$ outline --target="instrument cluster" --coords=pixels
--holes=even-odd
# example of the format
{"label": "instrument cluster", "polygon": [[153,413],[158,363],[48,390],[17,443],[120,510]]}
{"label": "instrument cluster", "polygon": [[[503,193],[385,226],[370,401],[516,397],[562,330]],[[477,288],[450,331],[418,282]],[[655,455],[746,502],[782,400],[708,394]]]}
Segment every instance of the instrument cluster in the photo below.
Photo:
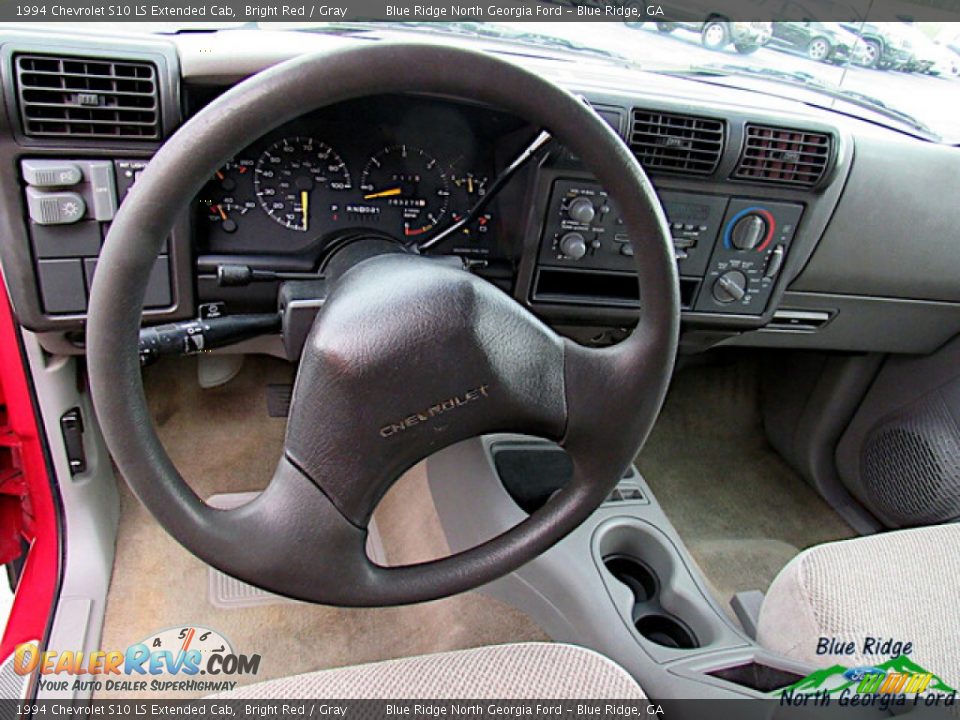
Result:
{"label": "instrument cluster", "polygon": [[[319,253],[344,233],[366,231],[389,236],[408,245],[422,243],[466,215],[485,194],[497,170],[497,155],[510,150],[513,136],[525,137],[523,124],[495,111],[438,100],[385,97],[352,102],[309,115],[270,133],[219,169],[198,198],[199,250],[221,254],[254,254]],[[465,228],[436,247],[442,252],[481,256],[497,252],[499,220],[496,201]]]}

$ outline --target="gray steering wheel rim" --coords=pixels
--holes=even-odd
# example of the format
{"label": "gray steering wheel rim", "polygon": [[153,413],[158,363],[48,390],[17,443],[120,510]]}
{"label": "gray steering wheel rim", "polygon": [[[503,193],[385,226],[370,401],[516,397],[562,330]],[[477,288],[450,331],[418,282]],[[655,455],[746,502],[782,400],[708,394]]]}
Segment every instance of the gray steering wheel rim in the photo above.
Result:
{"label": "gray steering wheel rim", "polygon": [[[449,47],[412,44],[384,44],[316,54],[288,61],[240,83],[192,118],[159,150],[122,205],[101,252],[90,301],[87,346],[92,397],[106,442],[122,474],[159,523],[185,547],[212,565],[253,585],[303,600],[341,605],[375,606],[418,602],[469,590],[510,572],[562,539],[598,507],[644,441],[658,413],[671,376],[679,327],[678,277],[666,222],[651,184],[622,140],[581,100],[540,77],[490,55]],[[297,476],[283,460],[270,486],[254,503],[227,512],[206,506],[185,483],[156,436],[143,391],[137,343],[146,279],[175,219],[225,161],[269,131],[309,111],[350,99],[399,92],[448,96],[498,107],[546,129],[580,157],[619,205],[633,244],[643,306],[639,325],[627,339],[611,348],[589,349],[564,340],[563,351],[567,422],[561,442],[574,459],[574,479],[569,488],[519,525],[482,545],[437,561],[398,568],[337,567],[336,558],[362,551],[365,535],[339,515],[318,489]],[[333,561],[333,569],[323,569],[324,559]]]}

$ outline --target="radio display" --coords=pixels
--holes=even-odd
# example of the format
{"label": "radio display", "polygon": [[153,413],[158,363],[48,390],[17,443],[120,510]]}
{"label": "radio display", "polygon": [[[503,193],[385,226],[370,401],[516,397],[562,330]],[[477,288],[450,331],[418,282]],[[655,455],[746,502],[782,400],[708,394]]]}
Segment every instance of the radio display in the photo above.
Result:
{"label": "radio display", "polygon": [[688,203],[678,203],[670,202],[664,204],[668,217],[672,220],[706,221],[709,217],[711,208],[707,205]]}

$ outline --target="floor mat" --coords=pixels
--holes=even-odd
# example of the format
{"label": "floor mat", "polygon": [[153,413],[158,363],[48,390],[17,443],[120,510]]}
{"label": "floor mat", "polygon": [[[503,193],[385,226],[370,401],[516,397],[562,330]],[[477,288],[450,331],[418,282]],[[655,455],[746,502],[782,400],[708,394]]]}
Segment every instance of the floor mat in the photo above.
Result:
{"label": "floor mat", "polygon": [[662,413],[637,463],[653,492],[716,591],[718,601],[726,608],[733,593],[745,590],[766,590],[779,569],[802,548],[855,535],[852,530],[769,446],[764,433],[759,408],[758,369],[753,359],[746,358],[721,364],[689,366],[677,372]]}
{"label": "floor mat", "polygon": [[[208,566],[171,540],[123,484],[121,494],[121,515],[116,557],[101,647],[123,649],[164,629],[191,626],[209,627],[223,634],[237,652],[261,654],[260,673],[249,682],[320,669],[495,643],[549,639],[526,615],[488,597],[470,593],[438,601],[399,608],[345,609],[299,603],[275,603],[224,608],[208,602]],[[294,372],[288,364],[265,357],[249,357],[239,375],[226,386],[200,391],[195,381],[195,360],[170,360],[147,369],[144,384],[161,440],[189,483],[205,499],[215,494],[259,491],[266,485],[278,460],[286,421],[267,414],[267,385],[289,383]],[[421,466],[395,485],[376,513],[388,562],[392,564],[446,554]],[[148,692],[98,692],[97,697],[143,697],[155,694]],[[182,693],[179,698],[204,693]]]}

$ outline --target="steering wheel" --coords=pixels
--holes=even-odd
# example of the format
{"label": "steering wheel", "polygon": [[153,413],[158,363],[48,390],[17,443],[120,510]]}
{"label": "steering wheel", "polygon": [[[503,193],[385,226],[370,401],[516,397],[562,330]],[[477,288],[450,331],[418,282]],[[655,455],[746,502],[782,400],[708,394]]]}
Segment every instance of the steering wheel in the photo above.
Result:
{"label": "steering wheel", "polygon": [[[382,606],[425,601],[472,589],[518,568],[569,534],[602,503],[641,447],[660,409],[673,367],[679,324],[678,278],[666,222],[651,184],[625,144],[587,104],[547,80],[490,55],[449,47],[413,44],[384,44],[317,54],[288,61],[239,83],[185,123],[158,151],[119,209],[100,256],[89,308],[87,351],[92,398],[108,446],[123,476],[160,524],[188,550],[218,569],[255,586],[301,600],[344,606]],[[156,257],[175,220],[223,163],[270,130],[311,110],[361,96],[400,92],[445,96],[496,106],[547,130],[583,161],[619,205],[633,246],[643,306],[638,325],[627,339],[606,349],[588,348],[564,339],[501,290],[470,273],[412,254],[388,254],[363,261],[342,275],[319,312],[303,350],[292,397],[283,455],[267,489],[247,505],[227,510],[207,506],[182,479],[158,439],[145,400],[137,347],[145,286]],[[370,562],[365,550],[368,521],[378,501],[404,471],[432,453],[461,440],[496,431],[536,435],[558,442],[573,458],[573,479],[541,508],[507,532],[471,549],[432,562],[387,568]]]}

